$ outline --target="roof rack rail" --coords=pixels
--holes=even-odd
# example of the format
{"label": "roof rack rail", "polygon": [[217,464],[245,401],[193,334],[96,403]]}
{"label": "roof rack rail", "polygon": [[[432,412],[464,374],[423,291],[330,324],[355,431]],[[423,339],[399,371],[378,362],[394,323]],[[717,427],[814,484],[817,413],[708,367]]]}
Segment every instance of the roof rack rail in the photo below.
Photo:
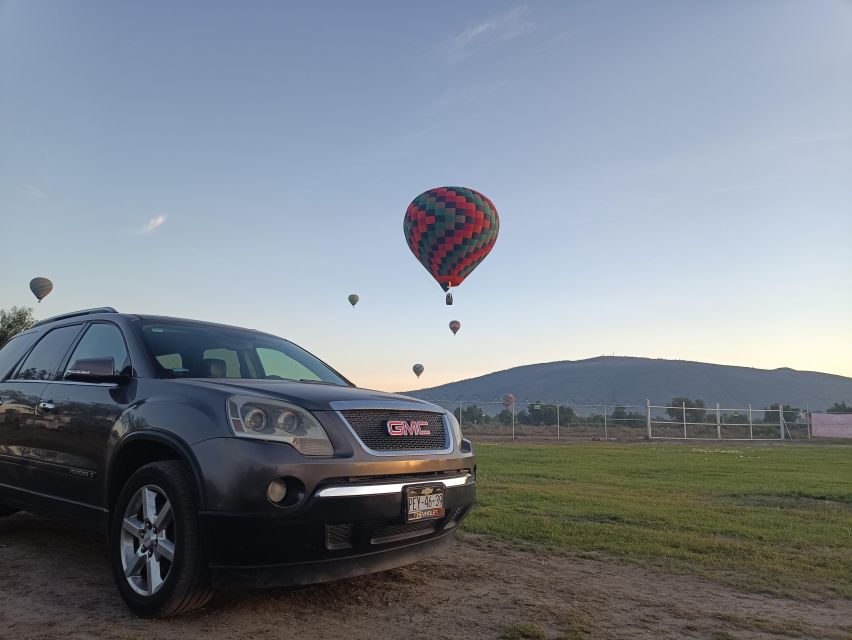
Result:
{"label": "roof rack rail", "polygon": [[33,325],[33,328],[57,321],[80,316],[102,313],[119,313],[114,307],[97,307],[99,308],[94,308],[76,311],[51,317],[40,321]]}

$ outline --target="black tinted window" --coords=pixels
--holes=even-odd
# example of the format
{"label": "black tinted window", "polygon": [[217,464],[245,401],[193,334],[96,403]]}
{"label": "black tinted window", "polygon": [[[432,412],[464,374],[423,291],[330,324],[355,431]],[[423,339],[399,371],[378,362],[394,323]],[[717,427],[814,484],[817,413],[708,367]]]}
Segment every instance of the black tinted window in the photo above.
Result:
{"label": "black tinted window", "polygon": [[14,336],[0,351],[0,380],[2,380],[13,368],[31,345],[37,334],[31,334]]}
{"label": "black tinted window", "polygon": [[122,372],[130,363],[128,354],[122,333],[118,327],[112,324],[104,323],[100,323],[91,325],[75,349],[69,361],[68,368],[76,368],[75,363],[80,360],[93,359],[102,359],[111,358],[113,362],[113,373],[117,374]]}
{"label": "black tinted window", "polygon": [[37,380],[52,380],[61,361],[79,332],[81,325],[72,325],[55,329],[46,334],[34,347],[15,376],[16,379]]}

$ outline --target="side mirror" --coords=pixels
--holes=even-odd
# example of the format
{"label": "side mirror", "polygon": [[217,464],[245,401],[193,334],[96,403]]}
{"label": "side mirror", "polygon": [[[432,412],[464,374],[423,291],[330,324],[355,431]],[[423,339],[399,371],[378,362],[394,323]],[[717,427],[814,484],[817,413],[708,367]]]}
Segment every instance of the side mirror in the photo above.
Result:
{"label": "side mirror", "polygon": [[66,371],[63,377],[64,380],[87,382],[113,382],[118,383],[126,380],[130,377],[116,373],[114,358],[110,357],[102,358],[89,358],[76,360]]}

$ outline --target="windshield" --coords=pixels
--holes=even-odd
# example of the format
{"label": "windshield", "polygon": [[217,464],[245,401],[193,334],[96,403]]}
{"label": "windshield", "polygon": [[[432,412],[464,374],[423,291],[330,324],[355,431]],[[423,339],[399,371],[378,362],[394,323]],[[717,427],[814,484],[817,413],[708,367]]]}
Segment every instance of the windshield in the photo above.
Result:
{"label": "windshield", "polygon": [[143,324],[140,330],[143,340],[154,362],[157,376],[163,378],[211,378],[289,380],[326,383],[349,386],[349,382],[317,358],[289,341],[253,331],[185,322],[159,322]]}

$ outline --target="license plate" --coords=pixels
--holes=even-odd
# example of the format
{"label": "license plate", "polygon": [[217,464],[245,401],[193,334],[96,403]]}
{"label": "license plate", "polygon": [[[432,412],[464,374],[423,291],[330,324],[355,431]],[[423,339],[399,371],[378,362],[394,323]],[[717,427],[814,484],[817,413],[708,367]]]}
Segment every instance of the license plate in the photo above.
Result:
{"label": "license plate", "polygon": [[445,515],[444,502],[444,485],[420,485],[405,487],[405,522],[412,522],[440,518]]}

